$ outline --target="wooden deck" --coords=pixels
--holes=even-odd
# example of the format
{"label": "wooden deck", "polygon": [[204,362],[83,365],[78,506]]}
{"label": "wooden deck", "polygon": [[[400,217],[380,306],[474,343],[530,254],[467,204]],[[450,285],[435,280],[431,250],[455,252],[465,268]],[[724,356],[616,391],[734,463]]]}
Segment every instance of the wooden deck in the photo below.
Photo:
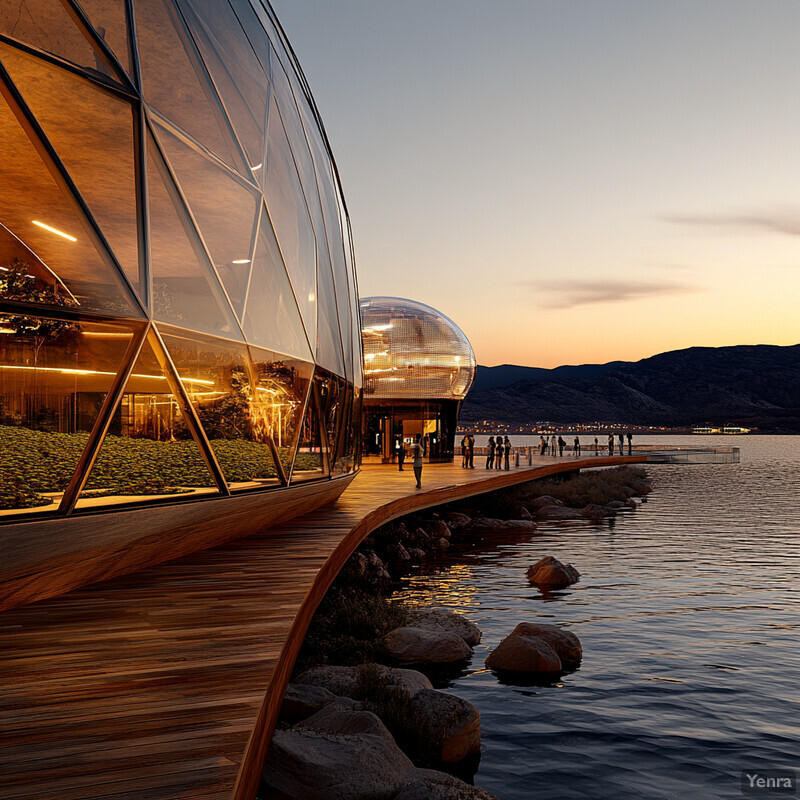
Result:
{"label": "wooden deck", "polygon": [[388,467],[366,467],[336,503],[249,538],[0,614],[0,798],[47,800],[180,800],[251,800],[288,677],[315,607],[348,556],[364,536],[382,523],[412,511],[554,473],[586,467],[645,461],[646,457],[542,458],[532,466],[505,471],[463,470],[457,465],[425,465],[422,490],[414,490],[413,474]]}

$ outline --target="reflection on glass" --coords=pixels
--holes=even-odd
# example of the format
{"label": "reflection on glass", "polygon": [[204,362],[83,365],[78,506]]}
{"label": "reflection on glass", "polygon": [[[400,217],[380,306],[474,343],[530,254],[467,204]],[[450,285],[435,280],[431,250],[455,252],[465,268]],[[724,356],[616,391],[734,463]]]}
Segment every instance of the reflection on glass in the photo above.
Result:
{"label": "reflection on glass", "polygon": [[265,428],[272,437],[286,474],[290,472],[292,459],[300,432],[302,416],[313,368],[312,364],[288,358],[279,354],[251,347],[250,351],[253,367],[255,388],[253,413],[254,423]]}
{"label": "reflection on glass", "polygon": [[134,331],[129,326],[68,321],[0,312],[0,515],[35,510],[54,510],[71,479],[102,404],[122,361]]}
{"label": "reflection on glass", "polygon": [[114,54],[122,67],[129,72],[131,72],[126,13],[125,4],[115,0],[80,0],[80,4],[98,35]]}
{"label": "reflection on glass", "polygon": [[153,127],[160,144],[190,207],[216,268],[224,283],[236,311],[241,314],[249,274],[258,205],[255,192],[217,165],[164,126],[157,124]]}
{"label": "reflection on glass", "polygon": [[316,249],[314,233],[303,193],[281,119],[273,96],[270,103],[266,168],[264,172],[264,188],[267,204],[277,237],[309,338],[313,342],[316,336],[317,298],[316,273]]}
{"label": "reflection on glass", "polygon": [[75,200],[59,188],[5,101],[0,98],[0,139],[3,149],[0,171],[0,266],[5,274],[17,263],[23,275],[33,275],[38,283],[26,298],[9,295],[10,286],[0,287],[0,299],[22,300],[39,305],[67,306],[76,309],[102,311],[113,315],[140,316],[141,312],[134,308],[124,287],[124,279],[116,273],[108,257],[102,257],[93,245],[90,225],[76,210]]}
{"label": "reflection on glass", "polygon": [[[268,79],[239,22],[226,3],[215,0],[180,0],[181,8],[188,16],[195,40],[237,134],[248,156],[251,168],[263,164],[264,152],[266,105]],[[191,14],[191,6],[197,10],[197,15]]]}
{"label": "reflection on glass", "polygon": [[243,327],[248,341],[266,348],[298,357],[303,360],[313,360],[293,291],[285,269],[269,217],[264,210],[261,221],[244,315]]}
{"label": "reflection on glass", "polygon": [[66,167],[96,220],[108,243],[131,283],[138,288],[139,270],[133,128],[133,115],[130,103],[110,96],[96,85],[0,43],[0,55],[7,70]]}
{"label": "reflection on glass", "polygon": [[322,423],[327,435],[331,463],[334,474],[342,470],[336,470],[337,461],[344,455],[345,428],[347,423],[348,407],[351,397],[346,390],[346,384],[344,380],[319,368],[314,376],[320,407]]}
{"label": "reflection on glass", "polygon": [[317,406],[316,393],[312,391],[309,395],[308,401],[303,420],[291,478],[292,484],[320,478],[328,474],[327,460],[324,456],[319,414]]}
{"label": "reflection on glass", "polygon": [[242,171],[247,169],[226,117],[182,20],[170,0],[138,0],[134,3],[143,95],[147,102],[194,138],[199,144],[207,148],[233,167]]}
{"label": "reflection on glass", "polygon": [[[274,431],[270,423],[278,416],[270,406],[272,396],[258,388],[253,379],[254,371],[245,346],[205,337],[194,336],[166,328],[163,332],[164,342],[214,451],[227,481],[233,490],[256,488],[279,483],[271,449],[270,438]],[[292,411],[288,403],[283,410],[283,416],[291,417]]]}
{"label": "reflection on glass", "polygon": [[157,320],[211,333],[220,333],[230,337],[241,338],[240,330],[205,252],[188,217],[170,176],[153,141],[149,140],[147,165],[150,208],[150,231],[152,266],[152,306],[154,315]]}
{"label": "reflection on glass", "polygon": [[76,507],[82,509],[157,499],[182,499],[218,491],[206,464],[181,411],[180,405],[171,391],[170,384],[149,342],[145,342],[124,391],[122,399]]}
{"label": "reflection on glass", "polygon": [[93,48],[61,3],[50,0],[19,0],[15,2],[4,0],[0,5],[0,32],[19,41],[69,61],[102,79],[118,79],[99,52],[95,52]]}

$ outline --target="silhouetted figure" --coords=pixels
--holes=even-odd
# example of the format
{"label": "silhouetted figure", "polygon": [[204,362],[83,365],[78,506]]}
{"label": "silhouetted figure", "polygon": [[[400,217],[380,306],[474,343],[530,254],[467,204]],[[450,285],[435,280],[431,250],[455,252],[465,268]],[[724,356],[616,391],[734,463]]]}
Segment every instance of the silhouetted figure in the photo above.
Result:
{"label": "silhouetted figure", "polygon": [[553,457],[557,455],[557,443],[556,436],[552,435],[550,438],[550,453]]}
{"label": "silhouetted figure", "polygon": [[627,442],[628,456],[632,455],[632,435],[629,431],[627,434]]}
{"label": "silhouetted figure", "polygon": [[468,440],[467,445],[467,467],[474,470],[474,448],[475,446],[474,435],[470,432],[467,437]]}
{"label": "silhouetted figure", "polygon": [[413,469],[416,482],[416,488],[421,488],[421,479],[423,464],[424,449],[420,443],[420,438],[417,434],[415,441],[410,448],[413,459]]}
{"label": "silhouetted figure", "polygon": [[598,456],[599,452],[599,441],[597,435],[594,439],[594,452],[595,456]]}
{"label": "silhouetted figure", "polygon": [[563,458],[563,451],[566,444],[565,440],[560,436],[558,438],[558,455]]}
{"label": "silhouetted figure", "polygon": [[619,434],[618,438],[619,446],[619,455],[621,456],[623,455],[624,441],[624,436],[623,434]]}
{"label": "silhouetted figure", "polygon": [[486,469],[492,469],[494,464],[495,452],[495,440],[493,436],[490,436],[488,442],[488,452],[486,462]]}
{"label": "silhouetted figure", "polygon": [[614,449],[614,435],[610,432],[608,435],[608,455],[613,457]]}
{"label": "silhouetted figure", "polygon": [[503,437],[498,435],[496,438],[496,450],[495,469],[499,470],[502,469],[503,456],[504,450],[503,441]]}
{"label": "silhouetted figure", "polygon": [[505,435],[503,444],[504,454],[504,466],[505,470],[510,470],[510,455],[512,447],[509,438]]}
{"label": "silhouetted figure", "polygon": [[404,471],[404,467],[403,467],[406,456],[406,453],[403,441],[401,438],[398,442],[398,447],[397,452],[399,471]]}
{"label": "silhouetted figure", "polygon": [[467,457],[468,445],[468,438],[466,434],[462,437],[461,444],[461,448],[462,462],[461,464],[462,468],[467,468],[468,456]]}
{"label": "silhouetted figure", "polygon": [[574,440],[574,454],[577,458],[581,453],[581,446],[580,442],[579,437],[576,436]]}
{"label": "silhouetted figure", "polygon": [[540,437],[540,455],[542,456],[546,454],[547,450],[547,442],[541,434]]}

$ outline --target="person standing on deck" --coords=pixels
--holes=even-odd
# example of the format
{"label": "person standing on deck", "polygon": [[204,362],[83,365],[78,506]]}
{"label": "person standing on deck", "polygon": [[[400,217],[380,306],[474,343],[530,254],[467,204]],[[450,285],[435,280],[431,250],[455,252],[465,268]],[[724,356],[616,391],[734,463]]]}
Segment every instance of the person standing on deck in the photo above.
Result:
{"label": "person standing on deck", "polygon": [[510,470],[510,455],[512,446],[508,437],[509,436],[505,436],[503,445],[504,453],[504,466],[505,470]]}
{"label": "person standing on deck", "polygon": [[623,434],[619,434],[618,438],[619,442],[619,455],[621,456],[623,455],[624,441],[624,436]]}
{"label": "person standing on deck", "polygon": [[421,477],[423,465],[423,459],[424,451],[422,446],[420,443],[420,437],[417,435],[414,442],[411,446],[410,450],[413,457],[413,469],[416,481],[416,488],[421,489]]}
{"label": "person standing on deck", "polygon": [[541,456],[545,455],[547,448],[547,444],[543,436],[541,434],[540,436],[540,456]]}
{"label": "person standing on deck", "polygon": [[402,438],[400,438],[397,443],[397,457],[398,459],[399,471],[404,471],[403,465],[406,457],[406,453],[404,443]]}
{"label": "person standing on deck", "polygon": [[467,467],[470,469],[474,469],[474,450],[475,444],[474,435],[471,431],[467,437],[468,441],[467,446]]}
{"label": "person standing on deck", "polygon": [[598,456],[599,452],[599,443],[598,438],[599,437],[595,436],[594,441],[594,452],[595,456]]}
{"label": "person standing on deck", "polygon": [[632,433],[628,431],[627,436],[627,445],[628,455],[631,456],[632,454]]}
{"label": "person standing on deck", "polygon": [[574,453],[575,457],[579,456],[581,453],[581,447],[580,440],[578,436],[576,436],[574,440]]}
{"label": "person standing on deck", "polygon": [[613,457],[614,447],[614,437],[613,433],[608,433],[608,455]]}
{"label": "person standing on deck", "polygon": [[553,434],[550,439],[550,453],[553,457],[557,455],[557,443],[556,436]]}
{"label": "person standing on deck", "polygon": [[557,454],[561,457],[563,457],[563,452],[566,445],[566,441],[560,436],[558,438],[558,447],[559,453]]}
{"label": "person standing on deck", "polygon": [[485,469],[491,469],[493,468],[495,453],[495,440],[493,436],[490,436],[488,442],[488,451],[487,455]]}
{"label": "person standing on deck", "polygon": [[503,456],[504,448],[503,441],[503,437],[498,435],[496,438],[496,444],[497,448],[496,455],[495,468],[498,470],[502,469]]}
{"label": "person standing on deck", "polygon": [[468,436],[465,434],[462,438],[461,442],[462,468],[467,468],[468,462]]}

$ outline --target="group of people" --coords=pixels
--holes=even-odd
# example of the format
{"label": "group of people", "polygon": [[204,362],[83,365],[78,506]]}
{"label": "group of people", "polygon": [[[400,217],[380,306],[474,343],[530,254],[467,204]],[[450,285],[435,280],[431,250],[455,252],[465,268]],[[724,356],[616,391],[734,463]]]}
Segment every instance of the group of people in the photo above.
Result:
{"label": "group of people", "polygon": [[[544,455],[562,456],[568,443],[561,437],[554,434],[549,437],[540,435],[539,454]],[[629,431],[627,434],[618,434],[618,440],[619,456],[624,454],[625,441],[627,437],[627,454],[632,455],[632,435]],[[615,444],[615,435],[609,432],[607,444],[609,457],[614,454]],[[580,456],[582,449],[580,438],[576,435],[573,442],[573,453],[575,457]],[[599,438],[595,435],[593,451],[596,456],[600,454]]]}
{"label": "group of people", "polygon": [[474,453],[475,441],[473,433],[466,433],[461,441],[461,452],[462,460],[461,467],[467,469],[474,469]]}
{"label": "group of people", "polygon": [[508,436],[503,437],[499,435],[496,437],[490,436],[488,442],[488,449],[486,463],[486,469],[502,469],[503,465],[506,470],[510,470],[510,457],[512,446]]}

